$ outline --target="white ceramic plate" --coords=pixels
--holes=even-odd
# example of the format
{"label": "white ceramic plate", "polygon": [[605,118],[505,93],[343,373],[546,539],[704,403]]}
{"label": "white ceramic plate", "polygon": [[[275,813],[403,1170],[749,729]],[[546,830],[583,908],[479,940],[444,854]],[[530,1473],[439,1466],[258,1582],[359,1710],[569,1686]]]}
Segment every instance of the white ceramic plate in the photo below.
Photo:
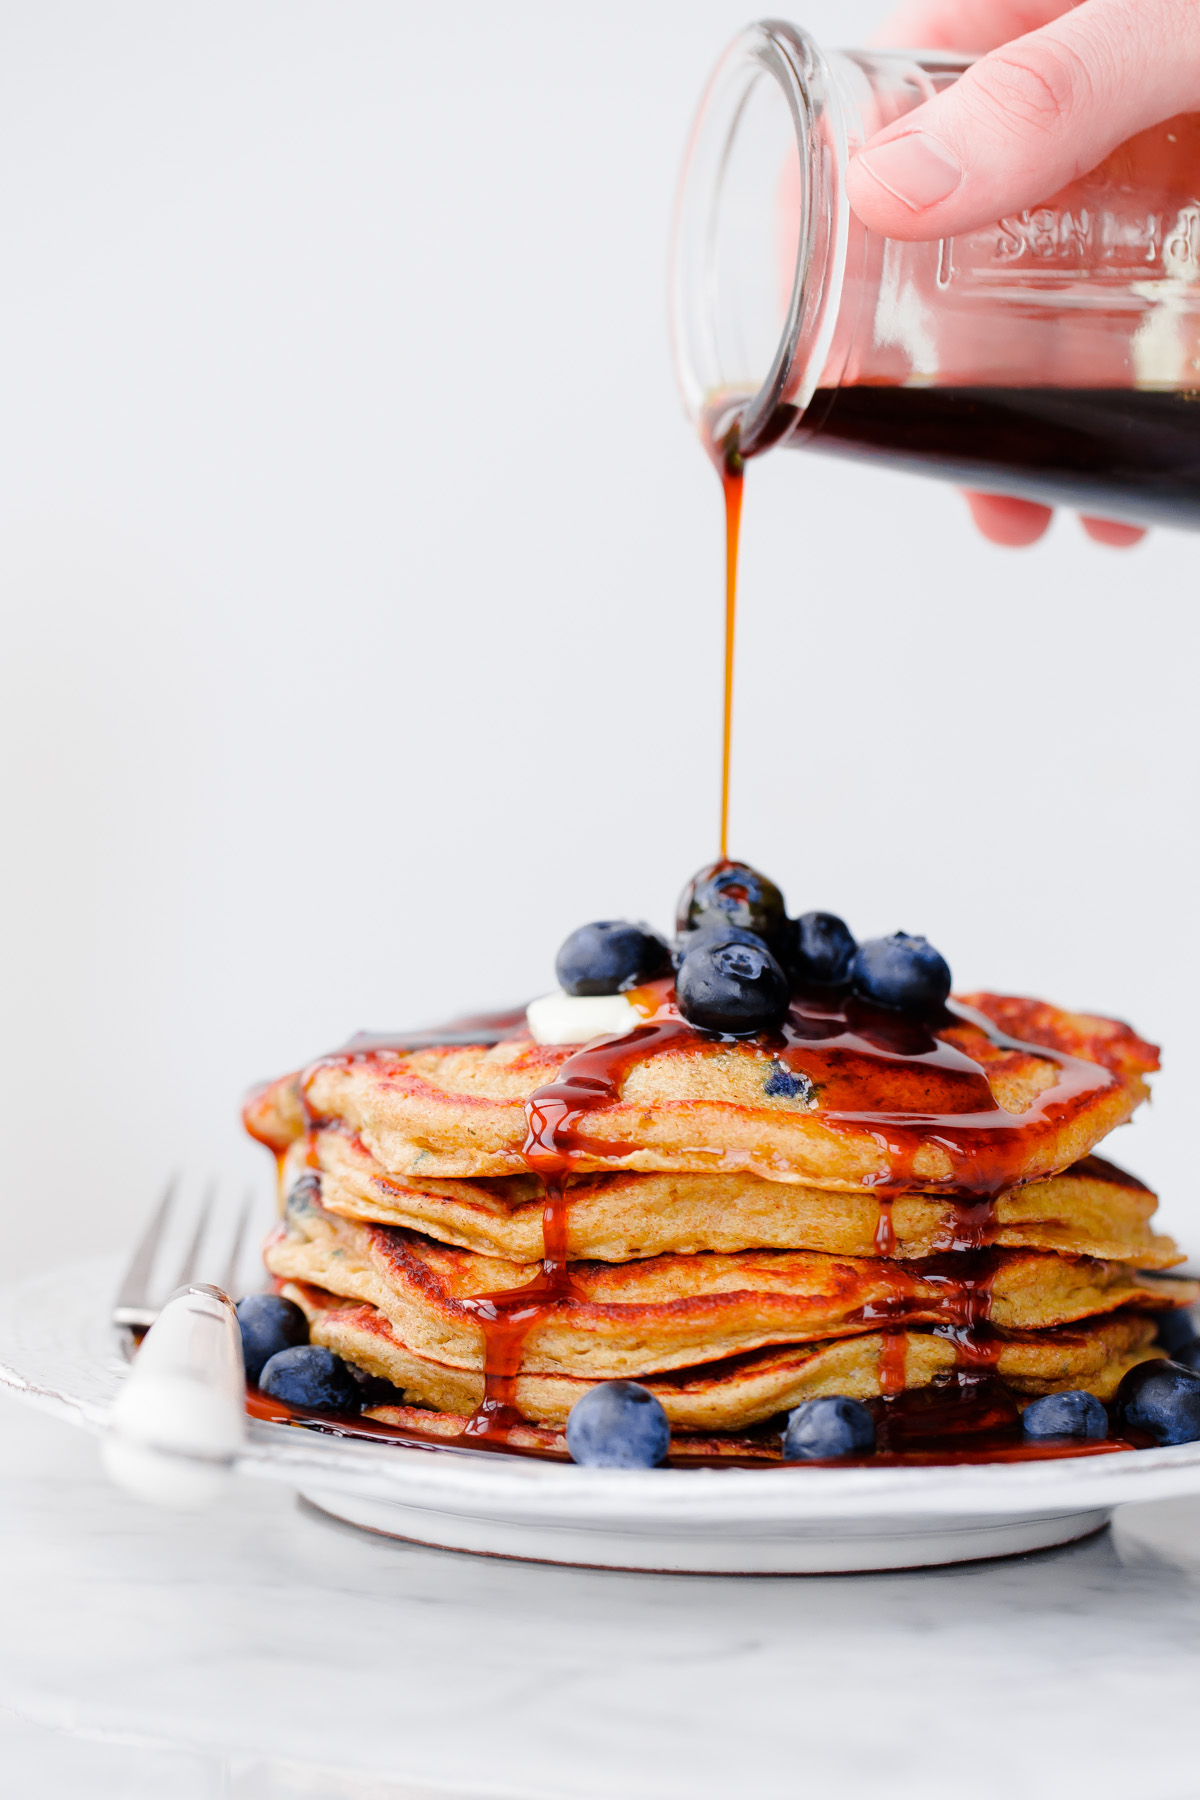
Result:
{"label": "white ceramic plate", "polygon": [[[946,1563],[1020,1552],[1070,1541],[1102,1527],[1114,1506],[1200,1492],[1200,1444],[1050,1462],[941,1468],[597,1470],[490,1453],[357,1442],[298,1428],[250,1421],[241,1473],[288,1483],[322,1510],[359,1526],[422,1543],[480,1553],[578,1565],[670,1571],[770,1573],[867,1570]],[[26,1282],[0,1295],[0,1380],[26,1399],[99,1432],[127,1367],[107,1319],[121,1264],[114,1258],[83,1262]]]}

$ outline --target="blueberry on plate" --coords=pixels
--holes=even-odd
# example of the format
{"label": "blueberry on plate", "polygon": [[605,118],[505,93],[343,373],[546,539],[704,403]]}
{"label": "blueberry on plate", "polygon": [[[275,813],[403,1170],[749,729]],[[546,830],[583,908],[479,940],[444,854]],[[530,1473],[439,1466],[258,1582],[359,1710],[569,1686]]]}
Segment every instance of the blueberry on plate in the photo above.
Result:
{"label": "blueberry on plate", "polygon": [[597,1385],[582,1396],[571,1409],[566,1426],[566,1441],[572,1459],[579,1465],[610,1468],[649,1468],[662,1463],[669,1449],[670,1427],[662,1405],[646,1387],[629,1380],[614,1380]]}
{"label": "blueberry on plate", "polygon": [[1022,1415],[1022,1426],[1025,1436],[1036,1440],[1062,1438],[1103,1439],[1108,1434],[1108,1419],[1105,1407],[1095,1395],[1082,1390],[1072,1390],[1048,1395],[1031,1402]]}
{"label": "blueberry on plate", "polygon": [[814,911],[801,916],[794,922],[791,961],[791,973],[798,986],[839,986],[847,982],[858,945],[842,918],[830,913]]}
{"label": "blueberry on plate", "polygon": [[386,1405],[401,1406],[405,1404],[405,1396],[403,1391],[384,1378],[376,1376],[352,1363],[345,1363],[345,1367],[356,1387],[357,1401],[349,1410],[354,1411]]}
{"label": "blueberry on plate", "polygon": [[1191,1370],[1200,1372],[1200,1337],[1193,1337],[1175,1346],[1171,1351],[1171,1360]]}
{"label": "blueberry on plate", "polygon": [[907,1012],[931,1012],[943,1005],[951,990],[951,972],[944,958],[923,937],[897,932],[891,936],[866,941],[859,946],[851,966],[850,977],[856,992],[877,1004]]}
{"label": "blueberry on plate", "polygon": [[670,956],[666,943],[646,925],[617,921],[596,921],[577,928],[562,944],[555,963],[557,982],[569,994],[577,996],[614,995],[670,972]]}
{"label": "blueberry on plate", "polygon": [[1197,1323],[1189,1307],[1171,1309],[1158,1315],[1156,1341],[1173,1359],[1177,1350],[1197,1339]]}
{"label": "blueberry on plate", "polygon": [[306,1344],[279,1351],[269,1359],[261,1374],[259,1384],[262,1390],[272,1397],[290,1404],[314,1410],[336,1412],[359,1412],[361,1405],[361,1392],[346,1363],[327,1348]]}
{"label": "blueberry on plate", "polygon": [[747,865],[723,860],[705,867],[687,884],[678,902],[676,927],[678,934],[684,934],[706,924],[722,924],[757,934],[774,950],[783,947],[788,928],[783,896],[775,884]]}
{"label": "blueberry on plate", "polygon": [[1200,1439],[1200,1373],[1173,1361],[1155,1360],[1138,1364],[1125,1375],[1117,1390],[1114,1402],[1116,1414],[1122,1424],[1148,1435],[1160,1445],[1182,1444]]}
{"label": "blueberry on plate", "polygon": [[874,1449],[876,1436],[874,1420],[866,1406],[854,1399],[842,1396],[829,1396],[802,1402],[789,1413],[786,1427],[782,1435],[782,1454],[785,1461],[829,1459],[868,1453]]}
{"label": "blueberry on plate", "polygon": [[235,1308],[240,1328],[246,1377],[252,1385],[258,1385],[265,1363],[278,1352],[309,1343],[309,1326],[303,1311],[292,1301],[275,1294],[254,1293],[244,1297]]}
{"label": "blueberry on plate", "polygon": [[770,951],[760,945],[716,939],[704,942],[684,956],[676,976],[676,1002],[683,1017],[691,1024],[705,1030],[743,1036],[777,1028],[786,1015],[791,1000],[788,979]]}

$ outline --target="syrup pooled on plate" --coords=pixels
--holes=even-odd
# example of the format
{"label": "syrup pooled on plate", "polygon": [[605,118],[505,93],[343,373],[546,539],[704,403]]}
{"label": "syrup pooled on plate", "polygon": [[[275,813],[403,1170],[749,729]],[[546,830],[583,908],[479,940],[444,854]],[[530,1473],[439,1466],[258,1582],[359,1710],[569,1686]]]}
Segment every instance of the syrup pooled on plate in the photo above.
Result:
{"label": "syrup pooled on plate", "polygon": [[[996,1383],[989,1394],[981,1382],[961,1378],[926,1389],[896,1393],[868,1403],[877,1421],[877,1447],[871,1454],[807,1463],[810,1468],[945,1466],[991,1462],[1029,1462],[1108,1454],[1147,1447],[1149,1440],[1131,1431],[1097,1440],[1035,1442],[1023,1436],[1010,1396]],[[503,1440],[484,1438],[468,1429],[472,1421],[430,1412],[422,1423],[415,1417],[422,1409],[396,1406],[406,1421],[402,1425],[360,1416],[337,1416],[291,1405],[251,1387],[247,1394],[247,1413],[259,1423],[308,1430],[325,1435],[449,1454],[468,1454],[486,1447],[529,1459],[570,1463],[571,1459],[558,1434],[537,1431],[518,1420]],[[675,1434],[664,1466],[680,1468],[763,1469],[790,1467],[780,1456],[780,1422],[769,1421],[740,1435],[728,1434],[719,1445],[693,1434]]]}

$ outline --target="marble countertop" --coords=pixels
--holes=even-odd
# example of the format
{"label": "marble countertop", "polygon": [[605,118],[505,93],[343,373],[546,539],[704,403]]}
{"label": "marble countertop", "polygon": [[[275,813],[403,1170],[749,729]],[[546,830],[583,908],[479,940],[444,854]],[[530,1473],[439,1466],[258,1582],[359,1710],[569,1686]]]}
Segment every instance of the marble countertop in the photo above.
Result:
{"label": "marble countertop", "polygon": [[395,1544],[330,1523],[272,1484],[244,1483],[214,1512],[190,1518],[147,1509],[105,1483],[94,1440],[1,1396],[0,1528],[5,1628],[0,1637],[0,1755],[10,1791],[93,1800],[425,1800],[425,1796],[507,1796],[525,1800],[699,1800],[829,1793],[841,1800],[914,1800],[969,1790],[973,1800],[1084,1794],[1091,1800],[1200,1794],[1200,1752],[1189,1731],[1200,1677],[1200,1499],[1122,1509],[1110,1530],[1077,1545],[1017,1559],[908,1574],[767,1578],[632,1575],[519,1564]]}

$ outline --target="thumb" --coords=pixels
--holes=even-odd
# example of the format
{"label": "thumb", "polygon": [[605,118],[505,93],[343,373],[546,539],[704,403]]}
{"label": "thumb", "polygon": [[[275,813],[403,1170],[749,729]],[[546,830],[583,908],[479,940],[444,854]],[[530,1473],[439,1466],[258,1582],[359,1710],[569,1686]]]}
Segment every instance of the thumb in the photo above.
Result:
{"label": "thumb", "polygon": [[850,163],[846,180],[849,202],[863,223],[885,235],[903,239],[939,238],[967,231],[1046,200],[1069,182],[1094,168],[1118,145],[1148,126],[1200,106],[1200,9],[1194,0],[1086,0],[1063,16],[985,56],[942,93],[877,134]]}

